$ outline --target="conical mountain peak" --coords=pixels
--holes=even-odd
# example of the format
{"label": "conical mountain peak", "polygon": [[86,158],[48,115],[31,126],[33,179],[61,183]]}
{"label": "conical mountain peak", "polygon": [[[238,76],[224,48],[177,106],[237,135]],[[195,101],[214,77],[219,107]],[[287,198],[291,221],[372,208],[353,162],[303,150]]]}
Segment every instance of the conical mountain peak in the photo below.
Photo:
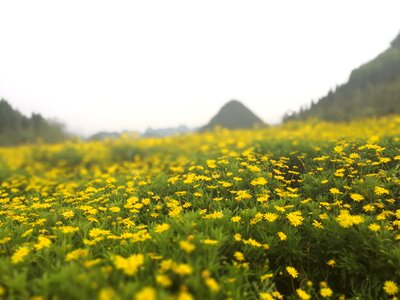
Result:
{"label": "conical mountain peak", "polygon": [[257,126],[264,125],[264,122],[249,109],[244,105],[240,102],[236,100],[231,100],[222,107],[219,111],[210,121],[207,125],[202,128],[202,130],[206,130],[211,129],[218,126],[230,129],[240,129],[253,128]]}

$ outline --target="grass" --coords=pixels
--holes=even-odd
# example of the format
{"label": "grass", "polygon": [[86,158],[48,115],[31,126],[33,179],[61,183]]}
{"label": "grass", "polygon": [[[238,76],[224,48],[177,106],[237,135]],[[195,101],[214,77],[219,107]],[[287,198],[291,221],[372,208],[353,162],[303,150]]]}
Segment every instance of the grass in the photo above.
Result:
{"label": "grass", "polygon": [[385,119],[367,120],[344,124],[331,124],[314,121],[310,123],[294,123],[253,131],[220,131],[159,139],[126,139],[98,142],[72,142],[56,145],[39,145],[0,149],[0,297],[7,299],[163,299],[322,299],[390,299],[397,294],[400,280],[400,207],[399,202],[400,170],[400,118],[393,117]]}

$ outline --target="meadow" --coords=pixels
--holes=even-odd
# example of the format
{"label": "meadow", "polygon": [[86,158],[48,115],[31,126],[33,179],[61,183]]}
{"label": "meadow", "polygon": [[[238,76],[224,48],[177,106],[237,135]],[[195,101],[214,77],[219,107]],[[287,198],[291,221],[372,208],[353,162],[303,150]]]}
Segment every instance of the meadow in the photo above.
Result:
{"label": "meadow", "polygon": [[138,300],[171,299],[397,299],[400,280],[400,116],[332,124],[314,120],[304,123],[294,122],[264,129],[230,131],[219,128],[213,132],[164,138],[134,139],[130,137],[97,142],[72,141],[55,145],[37,145],[0,148],[0,299],[134,299]]}

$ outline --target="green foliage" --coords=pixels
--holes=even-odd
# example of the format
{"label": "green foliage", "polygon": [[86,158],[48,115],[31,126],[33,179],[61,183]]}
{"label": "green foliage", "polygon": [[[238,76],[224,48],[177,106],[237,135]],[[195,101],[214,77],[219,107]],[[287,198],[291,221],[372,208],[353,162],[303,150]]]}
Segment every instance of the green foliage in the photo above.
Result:
{"label": "green foliage", "polygon": [[400,114],[400,34],[392,43],[392,47],[387,50],[371,61],[352,71],[348,82],[342,85],[337,87],[335,91],[331,91],[316,103],[312,103],[310,107],[303,108],[297,113],[284,116],[284,121],[299,119],[302,120],[310,118],[316,118],[331,121],[348,121],[356,118],[375,117],[379,117],[394,114]]}
{"label": "green foliage", "polygon": [[6,101],[3,98],[0,102],[0,146],[40,142],[51,143],[59,142],[65,140],[67,136],[62,125],[54,121],[50,121],[45,119],[39,114],[32,113],[34,114],[29,118],[23,115],[18,111],[12,108],[12,106]]}
{"label": "green foliage", "polygon": [[116,162],[132,161],[135,159],[139,159],[143,158],[144,153],[141,149],[134,145],[128,144],[118,144],[111,146],[110,151],[110,153],[111,161]]}

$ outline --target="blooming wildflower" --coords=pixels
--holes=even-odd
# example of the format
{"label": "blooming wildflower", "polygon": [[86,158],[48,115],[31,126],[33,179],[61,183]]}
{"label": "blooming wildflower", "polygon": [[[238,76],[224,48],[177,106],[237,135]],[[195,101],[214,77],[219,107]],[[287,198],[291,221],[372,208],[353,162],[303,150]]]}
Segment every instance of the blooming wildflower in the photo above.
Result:
{"label": "blooming wildflower", "polygon": [[334,266],[336,263],[337,262],[333,259],[329,259],[331,260],[328,260],[327,265],[330,266]]}
{"label": "blooming wildflower", "polygon": [[346,210],[341,210],[340,213],[336,219],[341,227],[347,228],[353,226],[351,225],[356,225],[362,223],[364,220],[365,219],[361,216],[356,215],[352,215]]}
{"label": "blooming wildflower", "polygon": [[22,237],[26,237],[30,235],[33,231],[33,229],[29,229],[25,231],[21,236]]}
{"label": "blooming wildflower", "polygon": [[339,194],[342,194],[342,192],[340,192],[340,190],[336,188],[332,188],[329,190],[331,194],[335,195]]}
{"label": "blooming wildflower", "polygon": [[260,299],[263,300],[272,300],[276,299],[269,293],[267,292],[263,292],[259,294]]}
{"label": "blooming wildflower", "polygon": [[265,274],[261,276],[260,275],[260,280],[263,281],[264,281],[273,277],[273,273],[268,273],[266,274]]}
{"label": "blooming wildflower", "polygon": [[116,268],[117,269],[121,269],[125,274],[129,276],[133,276],[136,273],[140,266],[144,265],[144,256],[141,254],[135,254],[125,258],[120,256],[116,256],[114,259],[114,264]]}
{"label": "blooming wildflower", "polygon": [[236,233],[234,236],[235,241],[241,241],[242,239],[242,237],[240,233]]}
{"label": "blooming wildflower", "polygon": [[210,219],[219,219],[223,218],[224,214],[220,211],[215,211],[215,212],[208,214],[203,218]]}
{"label": "blooming wildflower", "polygon": [[117,296],[115,291],[111,288],[104,288],[100,290],[98,298],[100,300],[110,300],[117,299]]}
{"label": "blooming wildflower", "polygon": [[277,233],[277,234],[281,241],[283,241],[287,240],[287,235],[284,233],[280,231],[280,232]]}
{"label": "blooming wildflower", "polygon": [[37,240],[37,242],[34,246],[36,250],[41,250],[41,249],[50,247],[51,243],[51,240],[48,238],[44,236],[39,236]]}
{"label": "blooming wildflower", "polygon": [[220,289],[219,285],[215,279],[210,277],[211,278],[206,278],[205,281],[206,284],[210,290],[210,291],[214,292],[218,292]]}
{"label": "blooming wildflower", "polygon": [[254,186],[261,185],[265,185],[269,182],[263,177],[259,177],[255,179],[254,179],[249,183]]}
{"label": "blooming wildflower", "polygon": [[319,292],[322,297],[325,298],[331,297],[333,295],[333,291],[328,287],[323,287],[319,290],[321,291]]}
{"label": "blooming wildflower", "polygon": [[77,260],[83,257],[85,257],[89,254],[89,250],[87,249],[77,249],[67,254],[65,259],[66,261],[70,261]]}
{"label": "blooming wildflower", "polygon": [[372,205],[368,204],[363,206],[363,210],[366,212],[371,212],[375,211],[375,207]]}
{"label": "blooming wildflower", "polygon": [[168,230],[170,227],[170,225],[165,223],[163,224],[159,224],[155,226],[155,232],[157,233],[161,233]]}
{"label": "blooming wildflower", "polygon": [[205,244],[206,245],[215,245],[219,242],[217,240],[209,239],[204,239],[200,241],[202,242],[201,243]]}
{"label": "blooming wildflower", "polygon": [[389,190],[386,189],[382,187],[378,186],[376,186],[374,190],[375,194],[378,195],[389,194]]}
{"label": "blooming wildflower", "polygon": [[192,300],[194,299],[192,295],[186,291],[181,291],[176,298],[176,300]]}
{"label": "blooming wildflower", "polygon": [[275,222],[278,217],[278,215],[274,213],[273,213],[268,212],[264,214],[264,219],[268,221],[269,222]]}
{"label": "blooming wildflower", "polygon": [[17,264],[23,261],[24,259],[29,253],[30,252],[28,247],[23,246],[19,248],[14,252],[14,253],[11,258],[11,262],[14,264]]}
{"label": "blooming wildflower", "polygon": [[155,278],[156,278],[156,282],[161,286],[164,287],[168,287],[172,285],[172,281],[167,275],[161,274],[157,274]]}
{"label": "blooming wildflower", "polygon": [[182,264],[178,264],[174,266],[173,265],[173,269],[174,273],[175,273],[182,276],[186,275],[190,275],[192,272],[192,268],[191,266],[187,264],[181,263]]}
{"label": "blooming wildflower", "polygon": [[397,284],[393,281],[389,280],[384,282],[384,286],[383,288],[386,294],[390,295],[394,295],[398,293],[398,288]]}
{"label": "blooming wildflower", "polygon": [[241,217],[239,216],[233,216],[235,217],[231,217],[231,219],[230,219],[233,223],[237,223],[241,221]]}
{"label": "blooming wildflower", "polygon": [[355,201],[358,202],[365,200],[363,199],[365,198],[361,195],[356,193],[352,193],[351,195],[350,193],[350,198]]}
{"label": "blooming wildflower", "polygon": [[322,223],[317,220],[314,220],[312,224],[313,227],[317,228],[322,229],[324,228],[322,224]]}
{"label": "blooming wildflower", "polygon": [[372,231],[376,232],[380,230],[381,228],[382,227],[378,224],[374,223],[371,224],[367,227]]}
{"label": "blooming wildflower", "polygon": [[195,246],[195,245],[187,241],[180,241],[180,243],[179,244],[181,249],[188,253],[190,253],[194,251],[196,247]]}
{"label": "blooming wildflower", "polygon": [[248,193],[249,192],[243,190],[240,190],[236,192],[235,200],[239,201],[249,199],[253,197]]}
{"label": "blooming wildflower", "polygon": [[262,195],[258,197],[257,198],[257,202],[264,203],[268,201],[270,196],[268,195]]}
{"label": "blooming wildflower", "polygon": [[120,212],[121,208],[120,210],[120,207],[112,206],[114,207],[110,207],[109,210],[110,211],[115,213]]}
{"label": "blooming wildflower", "polygon": [[240,251],[235,251],[234,256],[237,261],[244,261],[245,259],[243,253],[239,252]]}
{"label": "blooming wildflower", "polygon": [[298,295],[301,300],[307,300],[311,299],[311,296],[305,291],[299,288],[299,289],[296,290],[297,295]]}
{"label": "blooming wildflower", "polygon": [[302,224],[302,223],[304,219],[302,216],[300,211],[296,211],[287,214],[286,217],[292,225],[296,227]]}
{"label": "blooming wildflower", "polygon": [[65,219],[69,219],[73,218],[75,214],[74,213],[72,210],[68,210],[63,213],[62,214]]}
{"label": "blooming wildflower", "polygon": [[290,266],[286,267],[287,272],[294,278],[297,278],[298,276],[298,271],[293,267]]}
{"label": "blooming wildflower", "polygon": [[151,287],[145,287],[139,291],[135,296],[135,300],[155,300],[156,298],[156,291]]}
{"label": "blooming wildflower", "polygon": [[58,228],[62,231],[61,232],[65,234],[77,232],[79,229],[78,227],[70,226],[63,226]]}
{"label": "blooming wildflower", "polygon": [[2,239],[0,239],[0,244],[4,244],[8,243],[11,239],[10,237],[6,237]]}

